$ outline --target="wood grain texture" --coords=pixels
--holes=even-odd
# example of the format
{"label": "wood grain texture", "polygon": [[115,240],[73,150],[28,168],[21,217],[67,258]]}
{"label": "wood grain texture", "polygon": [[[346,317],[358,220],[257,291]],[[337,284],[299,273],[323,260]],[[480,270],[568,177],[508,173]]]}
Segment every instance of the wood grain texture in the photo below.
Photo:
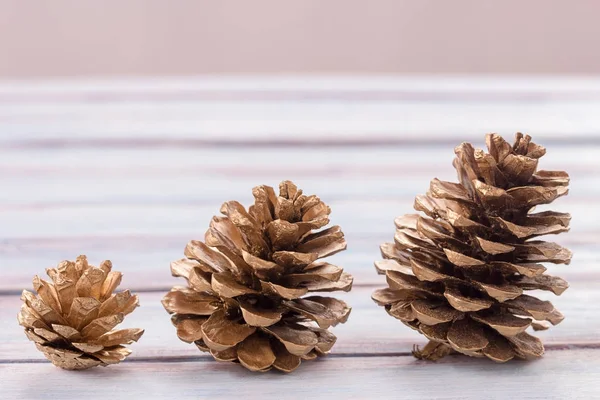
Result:
{"label": "wood grain texture", "polygon": [[[0,364],[0,379],[3,391],[9,398],[35,398],[41,393],[50,393],[57,398],[72,398],[77,389],[84,391],[86,399],[176,398],[187,399],[229,399],[242,397],[246,399],[284,398],[289,399],[431,399],[505,399],[510,398],[533,399],[598,399],[597,381],[600,370],[600,361],[596,351],[584,350],[550,351],[543,359],[531,362],[517,362],[500,365],[485,361],[452,356],[436,363],[426,363],[407,356],[373,357],[332,357],[304,364],[293,374],[270,373],[257,375],[231,364],[200,360],[188,362],[125,362],[118,366],[79,373],[58,370],[48,363],[40,364]],[[22,385],[23,382],[36,382],[30,385]]]}
{"label": "wood grain texture", "polygon": [[[143,143],[195,145],[291,143],[327,143],[335,145],[354,143],[433,143],[441,140],[453,147],[456,138],[479,141],[482,133],[492,130],[510,134],[516,130],[535,133],[537,137],[565,143],[594,140],[600,120],[597,110],[600,103],[598,79],[581,79],[483,78],[439,77],[321,78],[268,77],[260,79],[238,78],[200,78],[188,80],[110,81],[52,83],[34,82],[29,84],[7,83],[0,86],[0,93],[6,98],[0,109],[0,143],[7,145],[33,145],[32,141],[61,146],[89,140],[89,145],[108,143],[131,143],[134,139]],[[275,94],[264,98],[240,98],[239,92],[254,94],[264,92]],[[72,101],[60,102],[61,96],[72,96]],[[199,99],[189,93],[201,93]],[[223,98],[229,90],[234,95]],[[295,98],[288,93],[299,93]]]}
{"label": "wood grain texture", "polygon": [[[406,212],[411,212],[414,195],[425,192],[433,176],[454,181],[452,146],[396,146],[305,148],[286,146],[272,148],[256,147],[231,147],[176,149],[168,147],[147,149],[134,146],[130,148],[28,148],[17,151],[4,151],[0,163],[0,185],[14,189],[0,192],[0,254],[7,265],[3,289],[15,291],[27,284],[35,272],[83,252],[97,262],[109,257],[131,280],[133,289],[164,289],[175,281],[169,279],[167,269],[169,262],[179,257],[187,241],[201,238],[210,220],[225,200],[237,199],[246,205],[252,203],[251,188],[261,182],[276,186],[281,179],[292,179],[308,193],[316,193],[332,207],[331,222],[340,225],[347,236],[350,249],[333,259],[356,276],[356,284],[370,284],[378,282],[371,265],[379,256],[378,245],[394,238],[393,218]],[[560,243],[573,249],[580,263],[579,268],[563,267],[567,278],[583,280],[596,273],[595,256],[589,246],[597,241],[600,211],[591,206],[600,196],[595,182],[599,167],[594,157],[599,147],[575,145],[553,147],[542,161],[543,168],[568,170],[572,176],[571,195],[556,202],[556,209],[570,211],[573,216],[571,233],[556,238]]]}
{"label": "wood grain texture", "polygon": [[[599,398],[600,324],[597,320],[599,271],[597,267],[600,212],[596,206],[600,196],[598,178],[600,81],[575,79],[393,78],[365,79],[222,78],[180,80],[10,83],[0,82],[0,391],[2,398],[35,398],[40,392],[57,399],[85,392],[87,398],[244,397],[285,398],[481,398],[483,392],[487,398]],[[539,334],[547,345],[547,356],[538,362],[517,362],[504,365],[454,356],[437,363],[421,363],[408,356],[413,344],[425,344],[425,340],[374,304],[369,295],[385,281],[374,272],[373,262],[380,258],[378,244],[393,240],[394,217],[411,211],[414,196],[427,190],[431,178],[454,180],[453,147],[464,140],[483,147],[483,133],[491,129],[510,136],[516,130],[528,131],[549,150],[539,167],[568,171],[572,177],[571,194],[548,208],[572,213],[572,232],[551,238],[575,251],[571,266],[549,266],[549,272],[567,279],[572,287],[559,297],[543,293],[567,317],[563,323]],[[329,359],[304,365],[294,375],[250,374],[235,366],[218,363],[178,339],[160,300],[167,288],[183,281],[170,277],[168,264],[181,257],[187,240],[202,238],[209,222],[224,201],[235,199],[249,205],[252,187],[261,184],[277,185],[282,179],[292,179],[307,193],[316,193],[332,207],[331,221],[343,227],[349,248],[330,260],[355,275],[354,291],[339,295],[354,307],[348,322],[333,329],[339,339]],[[32,276],[85,252],[93,264],[108,258],[125,274],[122,286],[140,292],[141,307],[127,318],[123,327],[143,327],[147,331],[123,365],[76,374],[54,369],[26,338],[16,320],[20,290],[31,287]]]}

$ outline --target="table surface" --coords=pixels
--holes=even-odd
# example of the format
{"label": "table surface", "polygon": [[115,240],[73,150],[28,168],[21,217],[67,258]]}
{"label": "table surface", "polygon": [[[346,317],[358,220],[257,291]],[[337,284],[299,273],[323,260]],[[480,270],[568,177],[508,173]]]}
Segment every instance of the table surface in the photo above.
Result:
{"label": "table surface", "polygon": [[[0,82],[0,381],[0,397],[5,398],[171,398],[421,398],[600,398],[600,300],[597,244],[600,190],[597,177],[600,170],[600,79],[503,77],[472,78],[442,77],[273,77],[201,78]],[[454,180],[453,147],[466,140],[481,148],[486,132],[495,131],[510,137],[518,130],[529,133],[549,150],[539,166],[568,171],[572,177],[571,194],[553,203],[553,209],[572,213],[572,231],[555,239],[575,252],[570,266],[549,266],[550,273],[566,278],[572,287],[553,302],[567,317],[561,324],[539,334],[546,344],[547,354],[539,361],[499,363],[453,355],[435,363],[417,361],[409,354],[413,344],[425,344],[424,338],[392,318],[370,300],[371,291],[384,285],[384,278],[376,274],[372,263],[379,258],[378,244],[393,239],[393,217],[412,211],[413,196],[425,192],[432,178]],[[260,184],[275,186],[283,179],[294,180],[305,192],[317,194],[332,207],[332,223],[342,225],[349,248],[332,259],[356,277],[353,291],[340,295],[354,308],[348,322],[333,329],[339,340],[328,358],[303,364],[294,374],[248,372],[234,364],[220,363],[177,338],[159,299],[174,284],[181,284],[169,274],[169,262],[181,257],[187,241],[202,238],[211,218],[225,200],[251,201],[251,188]],[[21,289],[31,289],[31,278],[64,259],[72,259],[86,253],[93,264],[109,258],[124,275],[122,286],[140,293],[141,305],[122,325],[147,329],[140,342],[132,345],[133,355],[120,365],[72,373],[54,368],[26,338],[16,320]]]}

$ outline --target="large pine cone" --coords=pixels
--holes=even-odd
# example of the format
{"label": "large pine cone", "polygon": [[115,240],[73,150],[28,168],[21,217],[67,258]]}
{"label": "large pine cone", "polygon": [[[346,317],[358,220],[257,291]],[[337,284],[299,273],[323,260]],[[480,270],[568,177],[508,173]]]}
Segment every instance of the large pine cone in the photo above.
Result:
{"label": "large pine cone", "polygon": [[299,366],[302,359],[311,359],[329,352],[337,338],[326,329],[347,320],[350,310],[346,303],[331,297],[314,296],[302,297],[309,292],[350,291],[353,278],[339,267],[317,260],[346,249],[346,244],[343,233],[338,226],[315,232],[329,223],[330,208],[317,197],[303,195],[292,182],[285,181],[280,184],[279,197],[270,186],[260,186],[253,189],[255,201],[248,211],[238,202],[230,201],[223,204],[221,211],[225,216],[213,218],[205,237],[205,242],[191,241],[185,249],[185,258],[171,264],[172,275],[187,278],[188,287],[175,287],[163,299],[164,308],[170,313],[180,339],[189,343],[194,342],[200,350],[210,352],[216,360],[239,362],[252,371],[267,371],[273,367],[288,373]]}
{"label": "large pine cone", "polygon": [[127,291],[112,294],[121,281],[122,273],[112,270],[111,261],[103,261],[99,267],[90,266],[85,256],[79,256],[75,262],[63,260],[57,268],[47,269],[47,273],[52,279],[52,283],[35,276],[33,280],[33,286],[37,294],[24,290],[21,298],[24,303],[18,315],[19,324],[25,327],[25,334],[54,365],[69,370],[80,370],[100,365],[104,366],[118,363],[126,358],[131,352],[124,344],[130,344],[141,337],[145,330],[135,329],[111,330],[138,306],[138,297]]}
{"label": "large pine cone", "polygon": [[541,356],[544,350],[541,340],[524,331],[531,326],[535,330],[548,328],[547,321],[554,325],[562,321],[564,317],[549,303],[523,293],[527,290],[548,290],[559,296],[569,286],[564,280],[544,273],[546,269],[540,262],[567,264],[571,261],[571,252],[555,243],[537,240],[538,236],[568,231],[570,214],[549,211],[531,213],[533,206],[549,203],[568,192],[569,176],[564,172],[537,170],[538,159],[546,153],[544,148],[531,142],[531,138],[518,133],[513,147],[497,134],[488,134],[486,140],[489,153],[475,149],[465,142],[455,149],[456,157],[453,164],[458,174],[459,184],[434,179],[427,194],[415,198],[415,209],[427,215],[406,215],[397,219],[395,242],[381,245],[384,261],[376,263],[377,272],[386,275],[389,288],[377,290],[372,298],[391,315],[431,339],[425,348],[414,352],[418,358],[437,359],[454,350],[471,356],[486,357],[501,363],[514,358],[533,358]]}

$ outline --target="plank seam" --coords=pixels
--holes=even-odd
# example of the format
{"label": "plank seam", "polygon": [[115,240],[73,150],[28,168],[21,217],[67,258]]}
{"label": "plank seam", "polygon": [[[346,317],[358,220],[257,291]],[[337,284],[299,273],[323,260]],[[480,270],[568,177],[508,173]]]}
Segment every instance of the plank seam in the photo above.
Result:
{"label": "plank seam", "polygon": [[383,103],[390,102],[409,102],[414,103],[429,102],[446,103],[469,102],[499,103],[564,102],[599,101],[600,95],[598,91],[574,89],[565,92],[534,90],[516,90],[509,92],[502,92],[491,90],[484,91],[456,90],[446,92],[431,90],[338,90],[296,90],[274,89],[272,90],[187,90],[151,92],[137,91],[122,91],[100,92],[91,90],[75,93],[62,92],[46,93],[21,93],[17,92],[0,94],[0,103],[27,105],[42,102],[50,102],[54,104],[69,105],[76,104],[97,105],[133,102],[148,102],[159,103],[182,102],[281,102],[307,103],[327,101]]}
{"label": "plank seam", "polygon": [[[11,141],[0,144],[0,149],[36,149],[55,148],[60,149],[73,148],[77,149],[88,148],[137,148],[141,149],[154,148],[225,148],[248,149],[293,148],[304,147],[353,148],[391,146],[414,147],[430,146],[445,147],[456,145],[456,138],[461,136],[457,133],[449,132],[445,135],[435,134],[424,134],[417,138],[413,137],[406,138],[401,132],[396,132],[395,137],[382,136],[378,137],[367,133],[351,138],[347,138],[342,141],[338,139],[329,139],[332,135],[321,134],[322,139],[311,138],[282,140],[274,138],[264,139],[256,138],[247,140],[241,139],[222,140],[218,139],[107,139],[92,138],[86,140],[58,139],[23,140]],[[578,135],[544,138],[544,145],[571,147],[585,145],[594,146],[600,145],[600,139],[597,132],[591,131]],[[539,131],[537,136],[543,136]]]}
{"label": "plank seam", "polygon": [[[200,355],[196,356],[175,356],[153,357],[143,357],[129,358],[123,361],[125,363],[180,363],[203,362],[214,362],[215,360],[209,356]],[[413,356],[411,352],[384,352],[380,353],[332,353],[325,358],[362,358],[407,357]],[[578,344],[550,344],[545,346],[546,350],[552,352],[558,351],[581,350],[600,350],[600,343],[580,343]],[[0,361],[0,365],[13,364],[49,364],[50,362],[44,359],[5,359]],[[464,356],[454,354],[449,357],[460,358]]]}

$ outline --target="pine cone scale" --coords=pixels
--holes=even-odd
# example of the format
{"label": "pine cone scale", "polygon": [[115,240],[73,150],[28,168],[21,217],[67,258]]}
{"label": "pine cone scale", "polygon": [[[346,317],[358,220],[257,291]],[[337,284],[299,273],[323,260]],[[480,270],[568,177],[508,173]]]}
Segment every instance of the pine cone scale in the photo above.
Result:
{"label": "pine cone scale", "polygon": [[230,274],[225,272],[221,273],[213,274],[211,278],[211,285],[212,291],[216,294],[221,297],[228,298],[233,298],[238,296],[250,294],[255,294],[259,292],[246,286],[236,281],[234,277]]}
{"label": "pine cone scale", "polygon": [[337,266],[323,262],[316,262],[306,267],[300,272],[286,275],[283,280],[284,284],[295,286],[304,283],[315,281],[319,281],[336,282],[342,277],[343,269]]}
{"label": "pine cone scale", "polygon": [[273,343],[273,349],[275,353],[276,358],[273,364],[273,367],[283,372],[291,372],[300,366],[301,360],[299,356],[294,355],[289,352],[281,342],[277,341]]}
{"label": "pine cone scale", "polygon": [[293,325],[283,324],[281,325],[274,325],[269,327],[261,328],[266,332],[271,334],[282,343],[290,354],[298,356],[304,356],[314,349],[319,343],[318,337],[314,332],[303,326],[295,324]]}
{"label": "pine cone scale", "polygon": [[236,345],[245,339],[256,331],[256,327],[253,327],[233,321],[227,318],[224,310],[219,310],[210,315],[207,321],[203,323],[201,328],[203,341],[210,349],[217,351],[223,351]]}
{"label": "pine cone scale", "polygon": [[210,353],[216,360],[221,361],[231,362],[236,361],[238,357],[236,347],[232,347],[223,351],[217,351],[210,349],[207,347],[205,351],[209,351]]}
{"label": "pine cone scale", "polygon": [[481,325],[467,317],[453,322],[448,331],[446,339],[448,344],[455,350],[472,356],[481,356],[480,351],[488,346],[489,342]]}
{"label": "pine cone scale", "polygon": [[250,336],[237,347],[237,357],[241,364],[251,371],[266,371],[274,364],[276,357],[271,347],[268,337],[262,336],[257,332]]}
{"label": "pine cone scale", "polygon": [[179,310],[181,314],[200,315],[210,315],[219,308],[215,303],[219,299],[206,293],[191,291],[178,290],[176,291],[172,291],[166,294],[162,301],[163,306],[169,311],[172,310]]}
{"label": "pine cone scale", "polygon": [[68,340],[74,341],[79,340],[81,339],[81,335],[79,331],[78,331],[74,328],[69,326],[63,325],[52,324],[52,329],[60,335]]}
{"label": "pine cone scale", "polygon": [[99,344],[105,347],[111,347],[126,344],[130,344],[137,341],[143,334],[145,330],[138,328],[129,328],[120,330],[108,332],[101,336],[97,341]]}
{"label": "pine cone scale", "polygon": [[67,319],[69,325],[80,331],[91,322],[98,317],[101,304],[99,301],[91,297],[77,297],[73,299]]}
{"label": "pine cone scale", "polygon": [[[228,258],[219,252],[212,249],[202,242],[193,240],[188,243],[184,251],[184,255],[188,258],[179,261],[187,264],[192,268],[196,267],[208,273],[217,273],[229,271],[233,273],[238,272],[237,269]],[[182,276],[186,277],[187,273]],[[197,263],[193,263],[194,259]]]}
{"label": "pine cone scale", "polygon": [[275,284],[271,282],[260,281],[261,291],[266,294],[280,297],[283,299],[292,300],[300,297],[306,294],[309,290],[305,287],[291,288],[280,285]]}
{"label": "pine cone scale", "polygon": [[487,357],[492,360],[498,362],[506,362],[514,358],[516,354],[515,353],[508,340],[505,340],[497,335],[489,335],[488,337],[489,341],[488,345],[482,349],[482,353]]}
{"label": "pine cone scale", "polygon": [[173,325],[177,328],[177,335],[179,339],[187,343],[193,343],[203,339],[203,337],[201,329],[202,325],[208,320],[208,317],[199,316],[193,315],[183,315],[176,318],[172,320]]}
{"label": "pine cone scale", "polygon": [[347,292],[351,290],[353,282],[353,278],[351,274],[343,272],[340,277],[337,281],[315,281],[303,283],[308,292],[322,292],[343,291]]}
{"label": "pine cone scale", "polygon": [[450,305],[455,309],[462,312],[474,312],[490,308],[494,303],[491,299],[483,298],[470,297],[462,295],[461,291],[458,289],[450,286],[446,286],[444,290],[444,296]]}
{"label": "pine cone scale", "polygon": [[306,297],[308,298],[298,299],[290,301],[284,301],[282,305],[291,310],[295,311],[302,316],[316,322],[320,328],[329,328],[330,326],[334,326],[344,318],[343,311],[347,307],[345,303],[336,310],[330,308],[319,302],[314,298]]}
{"label": "pine cone scale", "polygon": [[270,277],[279,275],[283,273],[284,267],[274,262],[270,261],[264,260],[249,253],[243,250],[242,255],[243,260],[251,267],[254,274],[261,279],[269,279]]}
{"label": "pine cone scale", "polygon": [[241,312],[244,320],[249,326],[260,327],[270,326],[280,321],[285,311],[283,308],[277,308],[273,310],[269,309],[263,309],[253,306],[248,302],[243,300],[239,300]]}

